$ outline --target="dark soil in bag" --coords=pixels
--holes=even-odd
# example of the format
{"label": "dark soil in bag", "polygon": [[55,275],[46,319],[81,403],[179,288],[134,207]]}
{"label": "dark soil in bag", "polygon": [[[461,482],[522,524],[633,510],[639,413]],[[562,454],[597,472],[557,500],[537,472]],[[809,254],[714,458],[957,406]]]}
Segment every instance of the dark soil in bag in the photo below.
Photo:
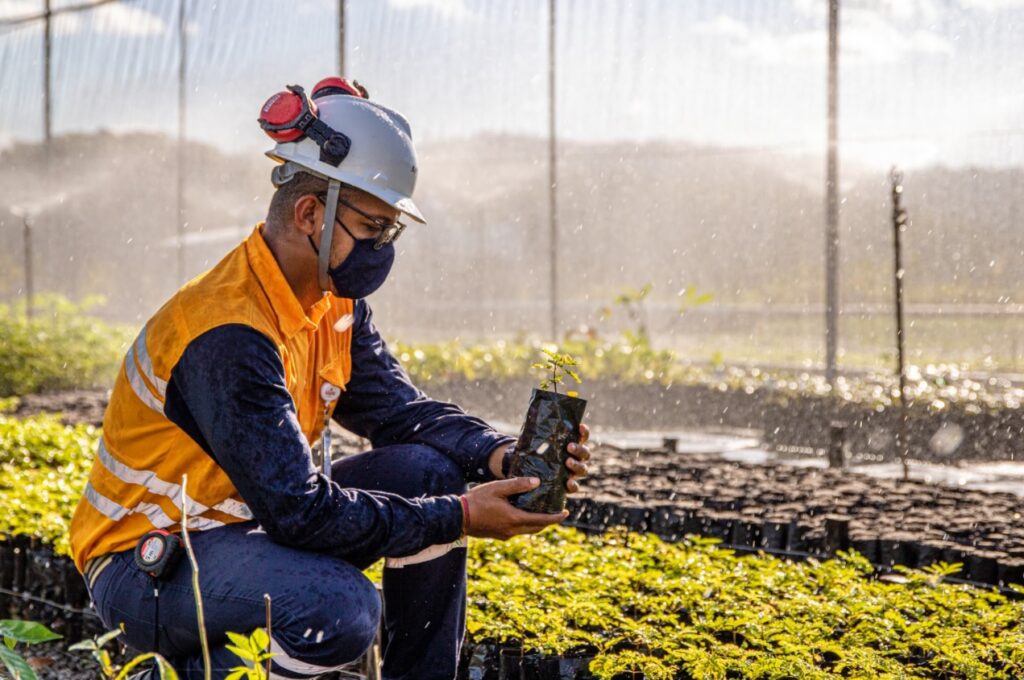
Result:
{"label": "dark soil in bag", "polygon": [[531,491],[511,497],[511,502],[518,508],[532,512],[557,513],[564,509],[566,504],[566,492],[565,485],[571,473],[564,464],[569,456],[567,449],[569,443],[578,443],[580,438],[579,428],[587,404],[586,400],[545,390],[533,389],[531,400],[510,467],[510,477],[537,477],[541,484]]}

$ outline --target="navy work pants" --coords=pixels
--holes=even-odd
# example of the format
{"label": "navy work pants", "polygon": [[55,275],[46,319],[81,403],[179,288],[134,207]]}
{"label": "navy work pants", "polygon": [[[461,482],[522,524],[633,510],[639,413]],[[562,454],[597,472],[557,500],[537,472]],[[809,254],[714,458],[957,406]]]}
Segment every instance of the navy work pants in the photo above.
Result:
{"label": "navy work pants", "polygon": [[[381,619],[381,603],[374,585],[359,571],[369,564],[291,548],[273,542],[252,521],[189,534],[197,558],[214,678],[218,679],[243,662],[225,647],[227,631],[245,634],[265,626],[264,592],[272,598],[273,677],[290,678],[314,677],[358,658],[372,643]],[[465,625],[466,551],[461,547],[429,561],[383,570],[384,677],[388,680],[449,680],[454,677]],[[103,623],[110,629],[123,625],[126,644],[139,651],[157,651],[169,659],[184,680],[203,678],[203,664],[191,581],[192,571],[186,556],[169,578],[159,582],[159,598],[154,597],[154,580],[134,566],[131,550],[117,555],[100,574],[91,593]],[[465,481],[460,469],[435,449],[417,445],[395,445],[341,459],[333,464],[333,479],[343,487],[391,492],[409,497],[464,493]]]}

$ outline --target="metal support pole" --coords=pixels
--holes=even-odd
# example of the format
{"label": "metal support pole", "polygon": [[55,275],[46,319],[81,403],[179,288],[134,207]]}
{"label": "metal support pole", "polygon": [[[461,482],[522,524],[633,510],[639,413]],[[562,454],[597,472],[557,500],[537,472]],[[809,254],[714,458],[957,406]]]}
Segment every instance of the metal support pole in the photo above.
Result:
{"label": "metal support pole", "polygon": [[23,244],[26,308],[26,318],[31,319],[34,315],[34,283],[33,260],[31,217],[27,214],[23,216]]}
{"label": "metal support pole", "polygon": [[184,180],[185,166],[186,90],[187,43],[186,24],[186,0],[179,0],[178,24],[179,44],[178,87],[178,128],[177,151],[176,201],[177,215],[177,265],[176,269],[177,283],[181,286],[185,281],[185,247],[186,229],[184,196],[185,188]]}
{"label": "metal support pole", "polygon": [[845,422],[837,421],[833,421],[830,425],[829,429],[830,437],[830,442],[828,454],[828,464],[829,468],[838,469],[846,469],[847,462],[846,457],[846,432],[847,426]]}
{"label": "metal support pole", "polygon": [[51,0],[45,0],[44,11],[44,75],[43,91],[44,139],[48,149],[52,134],[52,82],[51,78],[52,36],[52,23]]}
{"label": "metal support pole", "polygon": [[828,28],[829,32],[828,55],[828,135],[826,193],[826,378],[834,390],[837,370],[838,310],[838,248],[839,244],[838,223],[838,153],[837,130],[838,104],[838,50],[839,0],[829,0]]}
{"label": "metal support pole", "polygon": [[557,158],[556,101],[556,0],[549,0],[549,195],[550,285],[550,337],[553,342],[558,340],[559,317],[558,296],[558,226],[557,203]]}
{"label": "metal support pole", "polygon": [[898,403],[899,407],[899,423],[896,436],[896,451],[902,466],[904,480],[909,479],[909,448],[907,444],[907,425],[908,419],[906,391],[904,316],[904,303],[903,288],[904,272],[902,260],[902,235],[906,228],[908,217],[907,212],[901,205],[903,175],[894,166],[890,172],[892,205],[892,219],[894,235],[894,267],[895,317],[897,349],[897,365],[899,385]]}
{"label": "metal support pole", "polygon": [[346,47],[346,0],[338,0],[338,75],[343,78],[346,77],[346,61],[345,57]]}

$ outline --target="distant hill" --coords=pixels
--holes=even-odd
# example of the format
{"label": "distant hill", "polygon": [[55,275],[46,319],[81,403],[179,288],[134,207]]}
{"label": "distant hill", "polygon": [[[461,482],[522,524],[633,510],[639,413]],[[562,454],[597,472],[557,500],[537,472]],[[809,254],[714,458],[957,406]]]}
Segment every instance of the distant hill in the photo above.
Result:
{"label": "distant hill", "polygon": [[[718,301],[763,304],[818,304],[823,296],[823,164],[819,159],[667,143],[561,144],[558,195],[563,303],[583,317],[624,288],[655,282],[652,302],[674,303],[677,290],[690,284],[715,293]],[[21,219],[11,210],[64,194],[64,201],[46,206],[35,220],[37,289],[77,295],[99,291],[110,298],[112,315],[128,321],[146,318],[176,287],[175,266],[177,150],[174,140],[155,133],[64,135],[53,142],[49,165],[39,144],[18,144],[0,153],[0,230],[9,246],[0,253],[0,296],[11,297],[22,281]],[[428,308],[450,311],[451,332],[481,325],[478,312],[468,322],[465,310],[485,310],[494,329],[510,331],[542,324],[549,260],[547,146],[543,139],[491,136],[423,146],[417,199],[431,224],[412,227],[402,241],[394,276],[378,298],[401,322],[412,324]],[[927,169],[907,175],[905,200],[914,221],[907,235],[907,286],[911,302],[995,302],[1005,294],[1024,301],[1024,169]],[[188,275],[207,269],[262,218],[271,192],[270,161],[258,155],[230,155],[203,144],[188,143],[185,150]],[[845,302],[890,302],[891,256],[888,178],[846,171],[842,196],[842,297]]]}

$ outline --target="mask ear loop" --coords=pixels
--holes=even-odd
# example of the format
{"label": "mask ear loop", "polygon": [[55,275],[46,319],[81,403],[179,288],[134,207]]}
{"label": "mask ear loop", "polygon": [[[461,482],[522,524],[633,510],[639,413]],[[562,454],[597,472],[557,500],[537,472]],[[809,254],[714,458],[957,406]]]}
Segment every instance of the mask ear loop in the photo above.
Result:
{"label": "mask ear loop", "polygon": [[320,287],[323,292],[330,292],[330,278],[328,272],[331,247],[341,183],[337,180],[331,179],[328,184],[328,190],[325,202],[324,217],[324,223],[321,228],[321,237],[318,258],[318,279]]}

